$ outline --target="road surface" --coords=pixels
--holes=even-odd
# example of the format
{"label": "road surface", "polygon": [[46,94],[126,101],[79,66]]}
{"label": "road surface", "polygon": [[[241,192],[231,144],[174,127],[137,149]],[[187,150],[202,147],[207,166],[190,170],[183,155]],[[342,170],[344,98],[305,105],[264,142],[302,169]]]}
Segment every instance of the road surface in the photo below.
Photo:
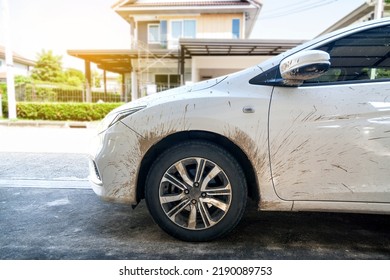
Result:
{"label": "road surface", "polygon": [[204,243],[188,243],[175,240],[160,230],[151,219],[143,201],[134,211],[130,206],[111,204],[100,200],[90,188],[87,180],[88,172],[87,151],[90,136],[95,132],[91,129],[8,127],[0,127],[0,259],[6,260],[33,259],[105,259],[255,259],[390,259],[390,216],[326,213],[299,213],[257,212],[253,203],[248,209],[242,221],[230,235],[220,240]]}

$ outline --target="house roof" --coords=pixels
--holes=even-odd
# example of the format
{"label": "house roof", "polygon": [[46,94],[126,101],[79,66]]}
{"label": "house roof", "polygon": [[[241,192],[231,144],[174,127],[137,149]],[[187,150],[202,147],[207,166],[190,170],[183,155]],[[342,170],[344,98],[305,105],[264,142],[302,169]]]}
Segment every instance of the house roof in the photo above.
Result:
{"label": "house roof", "polygon": [[318,36],[326,34],[331,32],[348,26],[374,13],[375,7],[375,2],[371,1],[366,1],[354,10],[329,27],[318,35]]}
{"label": "house roof", "polygon": [[183,6],[187,7],[192,6],[226,6],[249,5],[251,4],[247,1],[190,1],[170,2],[157,1],[155,2],[137,2],[131,3],[127,2],[126,4],[122,5],[122,7],[143,7],[174,6]]}
{"label": "house roof", "polygon": [[257,2],[257,4],[261,4],[262,0],[212,0],[214,1],[207,0],[203,0],[198,1],[190,0],[174,1],[170,0],[150,1],[125,0],[124,0],[120,0],[115,3],[112,7],[113,8],[135,6],[133,7],[139,6],[137,7],[145,6],[143,7],[152,6],[193,6],[216,5],[222,6],[229,5],[249,5],[249,2]]}
{"label": "house roof", "polygon": [[[304,41],[290,40],[257,40],[251,39],[245,40],[207,39],[180,39],[180,46],[184,53],[186,59],[196,56],[267,56],[276,55],[281,53],[302,43]],[[131,50],[68,50],[69,55],[94,63],[101,69],[116,73],[128,73],[132,71],[132,59],[151,57],[158,59],[173,59],[180,60],[180,53],[176,50],[167,50],[160,49],[156,50],[143,51]]]}
{"label": "house roof", "polygon": [[144,1],[128,0],[126,1],[120,1],[113,5],[112,7],[120,16],[131,24],[134,22],[134,17],[139,16],[177,15],[198,14],[206,13],[210,14],[233,13],[244,13],[247,21],[246,30],[246,36],[248,38],[260,13],[262,5],[262,0],[232,0],[224,1],[220,0],[206,1],[193,1],[189,0],[175,1]]}
{"label": "house roof", "polygon": [[[17,53],[13,52],[13,61],[17,63],[29,66],[35,66],[35,61],[28,59],[24,57]],[[5,59],[5,47],[0,45],[0,58]]]}

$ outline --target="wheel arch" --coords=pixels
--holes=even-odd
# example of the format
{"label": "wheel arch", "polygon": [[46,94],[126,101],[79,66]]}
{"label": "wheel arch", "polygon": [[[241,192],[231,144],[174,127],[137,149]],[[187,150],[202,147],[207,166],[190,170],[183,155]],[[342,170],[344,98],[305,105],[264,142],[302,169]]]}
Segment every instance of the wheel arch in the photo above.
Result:
{"label": "wheel arch", "polygon": [[163,151],[171,146],[187,140],[204,140],[220,146],[229,152],[235,158],[242,168],[247,182],[248,196],[257,203],[259,202],[260,198],[258,183],[253,166],[247,156],[242,149],[226,137],[215,133],[204,131],[185,131],[172,134],[162,139],[150,148],[143,158],[138,175],[136,187],[137,187],[137,202],[144,198],[146,178],[149,171],[154,161]]}

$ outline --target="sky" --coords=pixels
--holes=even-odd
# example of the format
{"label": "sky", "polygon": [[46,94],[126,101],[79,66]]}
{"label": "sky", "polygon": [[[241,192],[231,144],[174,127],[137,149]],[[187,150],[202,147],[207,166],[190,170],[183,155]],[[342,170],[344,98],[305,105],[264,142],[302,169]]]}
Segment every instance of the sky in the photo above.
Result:
{"label": "sky", "polygon": [[[49,50],[53,50],[54,54],[63,56],[63,63],[65,67],[70,67],[83,68],[83,61],[76,58],[67,57],[66,49],[120,49],[129,48],[130,44],[128,23],[112,10],[111,6],[116,3],[116,0],[8,0],[9,11],[10,15],[11,42],[13,50],[27,58],[35,60],[37,55],[42,49]],[[3,33],[1,31],[0,44],[3,44]]]}
{"label": "sky", "polygon": [[[64,67],[71,67],[83,69],[83,60],[67,56],[66,50],[71,49],[125,49],[130,47],[129,24],[110,8],[118,0],[8,0],[10,16],[11,44],[14,51],[30,59],[35,60],[38,53],[42,50],[53,50],[54,54],[62,56]],[[257,39],[311,39],[349,12],[364,2],[366,0],[263,0],[263,7],[258,21],[250,38]],[[0,26],[0,44],[4,45],[4,34],[2,26]]]}
{"label": "sky", "polygon": [[367,0],[263,0],[263,7],[258,21],[251,35],[251,38],[272,39],[303,39],[307,40],[315,37],[323,31],[356,8],[363,4]]}

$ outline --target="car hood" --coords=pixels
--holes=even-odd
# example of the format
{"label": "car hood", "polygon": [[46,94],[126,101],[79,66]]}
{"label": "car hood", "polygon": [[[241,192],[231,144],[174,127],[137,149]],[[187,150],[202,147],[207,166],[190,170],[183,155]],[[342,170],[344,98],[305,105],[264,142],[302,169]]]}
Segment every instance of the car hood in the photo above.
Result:
{"label": "car hood", "polygon": [[114,110],[116,111],[120,111],[137,107],[147,107],[156,105],[170,101],[179,100],[191,95],[193,97],[192,93],[201,92],[209,92],[208,89],[214,88],[218,86],[224,84],[221,82],[228,81],[238,80],[241,82],[248,82],[249,78],[245,76],[249,75],[254,76],[263,72],[262,68],[258,66],[251,67],[238,72],[212,79],[196,83],[195,84],[187,85],[172,89],[150,95],[136,100],[123,105]]}
{"label": "car hood", "polygon": [[169,99],[178,99],[183,97],[181,96],[192,92],[196,92],[211,88],[217,85],[227,78],[227,76],[220,77],[190,85],[187,85],[172,89],[150,95],[125,104],[114,110],[116,111],[120,111],[137,107],[152,106],[164,102]]}

